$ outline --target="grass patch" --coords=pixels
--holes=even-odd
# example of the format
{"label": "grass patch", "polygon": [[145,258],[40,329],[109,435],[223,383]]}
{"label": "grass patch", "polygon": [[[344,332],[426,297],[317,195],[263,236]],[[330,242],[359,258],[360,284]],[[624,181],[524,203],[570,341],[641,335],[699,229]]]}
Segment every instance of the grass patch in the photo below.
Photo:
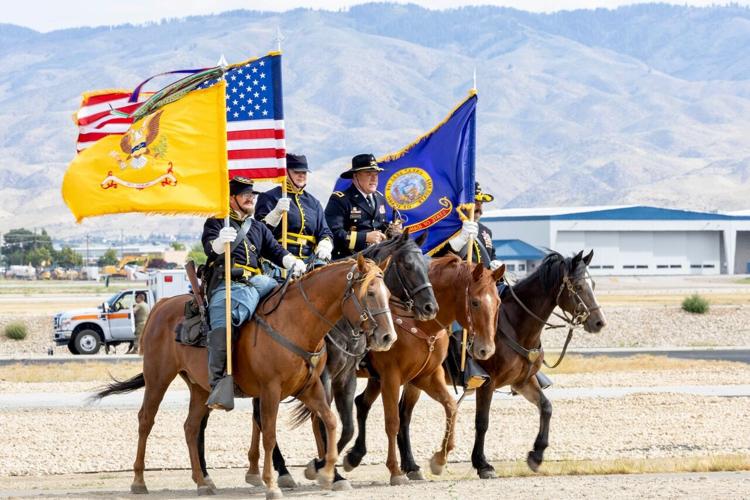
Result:
{"label": "grass patch", "polygon": [[0,366],[0,381],[20,383],[57,382],[108,382],[110,378],[109,374],[118,379],[130,378],[142,371],[142,362],[140,358],[136,360],[113,363],[105,362],[84,362],[72,364],[68,363],[62,364],[29,364],[17,363]]}
{"label": "grass patch", "polygon": [[733,283],[742,284],[750,284],[750,277],[744,277],[746,278],[742,278],[733,280]]}
{"label": "grass patch", "polygon": [[4,330],[4,334],[8,339],[17,340],[22,340],[26,338],[28,334],[28,330],[26,325],[21,322],[14,322],[7,325]]}
{"label": "grass patch", "polygon": [[709,301],[697,294],[693,294],[685,298],[682,302],[681,306],[683,310],[690,313],[699,314],[703,314],[709,311]]}
{"label": "grass patch", "polygon": [[575,461],[571,460],[549,461],[543,463],[539,472],[535,473],[530,470],[524,461],[494,463],[498,477],[512,477],[542,475],[550,476],[559,475],[589,475],[694,472],[741,471],[750,471],[750,455],[719,455],[713,456],[642,459],[592,460],[585,460]]}
{"label": "grass patch", "polygon": [[[671,358],[666,356],[638,355],[621,357],[607,356],[586,356],[570,354],[566,356],[560,365],[554,369],[545,368],[543,372],[551,374],[549,375],[600,372],[655,371],[684,370],[689,369],[695,370],[700,369],[716,369],[723,364],[728,369],[738,366],[736,362],[708,360],[700,360]],[[555,361],[558,353],[546,353],[547,362]]]}

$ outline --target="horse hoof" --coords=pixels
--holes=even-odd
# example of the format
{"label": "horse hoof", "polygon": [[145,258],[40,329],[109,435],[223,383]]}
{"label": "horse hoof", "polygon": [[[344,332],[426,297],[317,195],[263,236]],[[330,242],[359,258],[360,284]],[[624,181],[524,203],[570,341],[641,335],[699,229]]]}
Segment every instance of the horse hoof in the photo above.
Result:
{"label": "horse hoof", "polygon": [[266,498],[267,500],[284,498],[281,489],[277,487],[275,487],[270,489],[266,492]]}
{"label": "horse hoof", "polygon": [[198,496],[208,496],[215,495],[216,493],[214,489],[207,485],[197,486],[197,492]]}
{"label": "horse hoof", "polygon": [[316,480],[318,476],[317,470],[315,464],[315,459],[312,459],[307,465],[305,469],[304,474],[305,478],[312,481]]}
{"label": "horse hoof", "polygon": [[280,488],[285,488],[292,489],[297,487],[297,484],[293,477],[289,474],[279,475],[277,483]]}
{"label": "horse hoof", "polygon": [[334,479],[325,477],[323,474],[319,474],[317,478],[317,482],[319,486],[323,489],[329,490],[332,489],[333,481],[333,480]]}
{"label": "horse hoof", "polygon": [[264,483],[259,473],[251,473],[247,472],[245,476],[245,482],[253,486],[262,486],[265,484]]}
{"label": "horse hoof", "polygon": [[398,486],[405,485],[409,483],[409,480],[407,476],[402,474],[398,474],[400,475],[392,475],[390,479],[390,485],[393,486]]}
{"label": "horse hoof", "polygon": [[335,491],[349,491],[353,489],[353,488],[348,480],[344,479],[345,480],[340,480],[333,483],[332,490]]}
{"label": "horse hoof", "polygon": [[344,458],[343,463],[344,470],[347,472],[350,472],[356,468],[359,464],[353,464],[350,460],[348,453]]}
{"label": "horse hoof", "polygon": [[537,473],[542,462],[541,460],[537,460],[534,456],[533,452],[529,452],[529,453],[527,457],[527,464],[532,471]]}
{"label": "horse hoof", "polygon": [[426,479],[423,472],[420,470],[413,470],[415,471],[411,471],[406,474],[409,480],[416,481],[425,481]]}
{"label": "horse hoof", "polygon": [[436,459],[437,458],[434,454],[430,460],[430,467],[432,474],[437,475],[441,475],[444,469],[444,464],[439,464]]}
{"label": "horse hoof", "polygon": [[130,489],[132,494],[147,494],[149,493],[147,488],[145,484],[138,484],[132,483]]}
{"label": "horse hoof", "polygon": [[216,488],[215,484],[212,480],[207,474],[204,478],[205,484],[211,488],[211,489],[216,490]]}
{"label": "horse hoof", "polygon": [[496,479],[497,477],[495,472],[494,469],[490,468],[491,469],[486,469],[480,470],[478,476],[479,474],[480,479]]}

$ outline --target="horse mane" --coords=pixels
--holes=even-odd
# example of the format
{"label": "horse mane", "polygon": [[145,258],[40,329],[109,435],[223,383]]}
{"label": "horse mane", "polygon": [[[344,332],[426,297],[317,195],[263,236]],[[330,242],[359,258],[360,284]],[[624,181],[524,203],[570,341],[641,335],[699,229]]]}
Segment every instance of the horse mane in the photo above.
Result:
{"label": "horse mane", "polygon": [[403,241],[398,237],[383,241],[383,242],[367,247],[358,253],[365,257],[374,260],[379,259],[381,255],[387,255],[403,247],[408,245],[408,242],[414,242],[409,238]]}
{"label": "horse mane", "polygon": [[436,281],[444,277],[445,274],[452,273],[449,277],[463,282],[467,280],[471,280],[470,274],[472,270],[467,266],[459,265],[465,262],[455,254],[449,253],[440,257],[433,257],[432,262],[436,264],[434,268],[431,265],[431,272],[433,268],[437,275],[436,277]]}
{"label": "horse mane", "polygon": [[572,257],[563,257],[559,252],[552,251],[544,257],[541,263],[533,272],[522,279],[514,286],[523,288],[527,284],[538,279],[545,291],[558,287],[562,281],[565,274],[573,274],[575,271]]}
{"label": "horse mane", "polygon": [[[368,268],[364,276],[359,280],[363,283],[357,298],[361,299],[366,291],[371,281],[381,274],[381,270],[375,261],[367,257],[365,260]],[[337,267],[344,264],[352,265],[356,265],[357,261],[353,257],[339,260],[305,273],[298,281],[304,281],[327,269],[330,270],[331,267]]]}

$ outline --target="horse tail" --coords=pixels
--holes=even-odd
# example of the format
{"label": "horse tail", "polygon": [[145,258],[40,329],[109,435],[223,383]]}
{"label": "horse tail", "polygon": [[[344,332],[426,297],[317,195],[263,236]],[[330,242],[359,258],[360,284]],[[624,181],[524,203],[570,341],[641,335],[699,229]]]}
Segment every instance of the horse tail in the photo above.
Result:
{"label": "horse tail", "polygon": [[312,411],[304,405],[304,403],[298,401],[291,413],[291,420],[290,425],[292,429],[296,429],[307,421],[312,415]]}
{"label": "horse tail", "polygon": [[115,394],[122,394],[131,392],[139,389],[145,387],[145,381],[143,373],[141,373],[131,378],[123,381],[119,381],[113,378],[113,383],[108,384],[104,389],[92,395],[91,400],[99,400],[105,397]]}

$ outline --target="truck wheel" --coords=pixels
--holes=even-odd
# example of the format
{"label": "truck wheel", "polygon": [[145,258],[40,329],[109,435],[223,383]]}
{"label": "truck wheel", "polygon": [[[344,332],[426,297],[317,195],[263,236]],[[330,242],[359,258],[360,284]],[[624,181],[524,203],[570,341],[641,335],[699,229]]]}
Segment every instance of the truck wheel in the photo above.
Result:
{"label": "truck wheel", "polygon": [[72,339],[68,342],[67,346],[69,350],[72,354],[79,354],[75,346],[74,339]]}
{"label": "truck wheel", "polygon": [[101,343],[100,337],[96,331],[90,329],[86,329],[78,332],[75,337],[73,343],[74,347],[79,354],[87,355],[91,355],[95,354],[99,351]]}

